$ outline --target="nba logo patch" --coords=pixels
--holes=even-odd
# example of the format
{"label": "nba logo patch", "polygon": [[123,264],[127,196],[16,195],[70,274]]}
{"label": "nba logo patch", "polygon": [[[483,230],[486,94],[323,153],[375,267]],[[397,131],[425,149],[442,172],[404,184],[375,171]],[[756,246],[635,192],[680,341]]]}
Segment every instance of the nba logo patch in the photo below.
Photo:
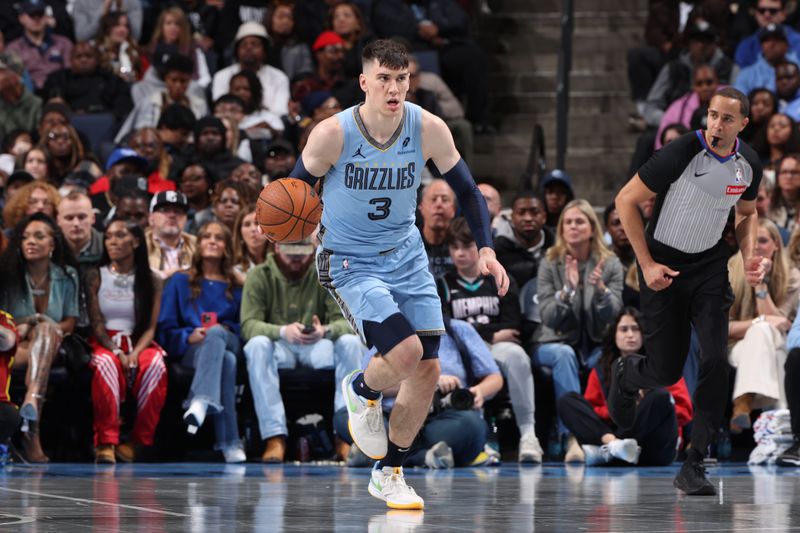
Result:
{"label": "nba logo patch", "polygon": [[349,263],[347,259],[344,259],[342,262],[342,266],[344,269],[348,269],[349,267]]}
{"label": "nba logo patch", "polygon": [[743,173],[741,167],[737,166],[735,170],[735,182],[740,184],[743,179]]}

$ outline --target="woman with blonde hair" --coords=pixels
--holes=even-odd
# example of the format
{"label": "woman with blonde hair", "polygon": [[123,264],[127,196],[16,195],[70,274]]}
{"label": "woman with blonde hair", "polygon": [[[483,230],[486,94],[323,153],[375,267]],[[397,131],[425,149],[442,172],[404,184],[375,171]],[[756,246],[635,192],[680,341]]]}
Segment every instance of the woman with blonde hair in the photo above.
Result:
{"label": "woman with blonde hair", "polygon": [[735,300],[730,310],[729,341],[732,345],[729,355],[729,362],[737,369],[733,395],[733,411],[730,423],[731,432],[738,433],[750,426],[750,414],[753,409],[776,406],[785,407],[786,401],[784,386],[784,365],[786,358],[786,335],[796,314],[800,292],[800,272],[786,260],[781,237],[776,225],[768,219],[760,218],[758,224],[757,240],[754,254],[770,260],[763,282],[752,288],[746,281],[741,253],[737,253],[729,261],[729,277]]}
{"label": "woman with blonde hair", "polygon": [[3,218],[5,227],[10,230],[26,216],[41,212],[55,219],[60,198],[58,191],[51,185],[45,182],[37,180],[20,188],[4,207]]}
{"label": "woman with blonde hair", "polygon": [[[565,206],[557,223],[555,244],[549,248],[539,266],[537,290],[541,317],[541,326],[534,335],[533,361],[535,365],[551,367],[557,401],[565,394],[572,392],[580,393],[579,365],[591,368],[600,356],[602,342],[622,308],[622,295],[624,272],[621,262],[604,244],[602,227],[591,205],[586,200],[573,200]],[[565,462],[583,462],[584,455],[575,438],[569,436]],[[559,435],[567,436],[567,428],[559,418]]]}
{"label": "woman with blonde hair", "polygon": [[226,462],[245,462],[246,456],[238,433],[235,398],[237,358],[241,357],[239,312],[242,290],[233,271],[233,249],[231,232],[221,223],[214,221],[203,224],[198,233],[197,246],[188,272],[176,272],[165,284],[157,328],[159,342],[171,356],[180,359],[183,365],[195,368],[190,394],[185,403],[188,408],[183,417],[189,433],[194,434],[209,415],[213,418],[216,441],[215,449],[222,451]]}
{"label": "woman with blonde hair", "polygon": [[211,82],[211,75],[203,51],[193,40],[191,24],[184,10],[174,5],[161,11],[153,32],[148,51],[151,56],[155,53],[159,44],[163,44],[175,46],[180,54],[192,58],[194,66],[193,78],[204,90]]}

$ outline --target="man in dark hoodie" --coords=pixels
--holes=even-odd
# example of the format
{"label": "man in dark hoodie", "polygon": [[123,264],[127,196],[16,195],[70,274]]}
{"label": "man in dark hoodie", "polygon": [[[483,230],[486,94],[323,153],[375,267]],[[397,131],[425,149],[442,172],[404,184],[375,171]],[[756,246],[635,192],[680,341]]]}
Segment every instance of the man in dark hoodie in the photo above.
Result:
{"label": "man in dark hoodie", "polygon": [[495,248],[498,259],[517,283],[518,287],[523,287],[529,280],[536,277],[539,263],[545,252],[555,242],[554,234],[545,226],[546,216],[544,205],[533,191],[527,191],[518,194],[512,201],[511,224],[512,234],[507,236],[500,236],[495,239]]}
{"label": "man in dark hoodie", "polygon": [[545,227],[554,233],[561,213],[566,204],[573,200],[575,196],[570,176],[561,169],[555,169],[546,173],[540,185],[540,196],[544,204],[546,215],[546,220]]}
{"label": "man in dark hoodie", "polygon": [[176,172],[184,168],[184,161],[194,157],[210,170],[214,183],[227,178],[234,169],[245,161],[232,154],[225,144],[226,128],[221,120],[212,116],[207,116],[197,121],[194,130],[194,146],[188,147],[180,161],[176,160],[171,167],[172,180],[177,182]]}

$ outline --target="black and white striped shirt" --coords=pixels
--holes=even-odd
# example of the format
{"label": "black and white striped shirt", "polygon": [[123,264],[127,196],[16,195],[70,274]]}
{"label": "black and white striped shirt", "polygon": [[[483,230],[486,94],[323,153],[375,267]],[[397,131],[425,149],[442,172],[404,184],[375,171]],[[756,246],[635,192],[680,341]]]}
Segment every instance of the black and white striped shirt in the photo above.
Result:
{"label": "black and white striped shirt", "polygon": [[639,175],[646,186],[657,194],[653,215],[647,226],[648,240],[658,243],[660,260],[686,260],[714,249],[721,239],[731,210],[740,198],[744,200],[755,200],[762,175],[762,167],[758,156],[753,149],[738,139],[733,152],[724,158],[712,151],[705,141],[702,129],[689,133],[674,141],[655,154],[639,169]]}

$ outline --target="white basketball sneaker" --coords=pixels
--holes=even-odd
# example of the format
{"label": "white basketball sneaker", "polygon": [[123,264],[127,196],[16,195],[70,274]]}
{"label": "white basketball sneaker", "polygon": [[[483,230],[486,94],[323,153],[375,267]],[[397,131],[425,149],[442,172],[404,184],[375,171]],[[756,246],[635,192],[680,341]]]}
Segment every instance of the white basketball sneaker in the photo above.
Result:
{"label": "white basketball sneaker", "polygon": [[364,454],[373,459],[381,459],[386,456],[388,449],[388,438],[386,432],[381,404],[381,397],[377,400],[369,400],[360,396],[353,390],[352,381],[362,370],[356,370],[343,379],[341,386],[348,410],[348,427],[352,438],[357,446]]}
{"label": "white basketball sneaker", "polygon": [[372,471],[370,482],[368,488],[369,493],[376,498],[385,501],[388,507],[394,509],[416,509],[420,510],[424,508],[424,500],[415,493],[414,489],[407,485],[404,479],[402,467],[392,467],[386,466],[379,470],[376,464]]}

